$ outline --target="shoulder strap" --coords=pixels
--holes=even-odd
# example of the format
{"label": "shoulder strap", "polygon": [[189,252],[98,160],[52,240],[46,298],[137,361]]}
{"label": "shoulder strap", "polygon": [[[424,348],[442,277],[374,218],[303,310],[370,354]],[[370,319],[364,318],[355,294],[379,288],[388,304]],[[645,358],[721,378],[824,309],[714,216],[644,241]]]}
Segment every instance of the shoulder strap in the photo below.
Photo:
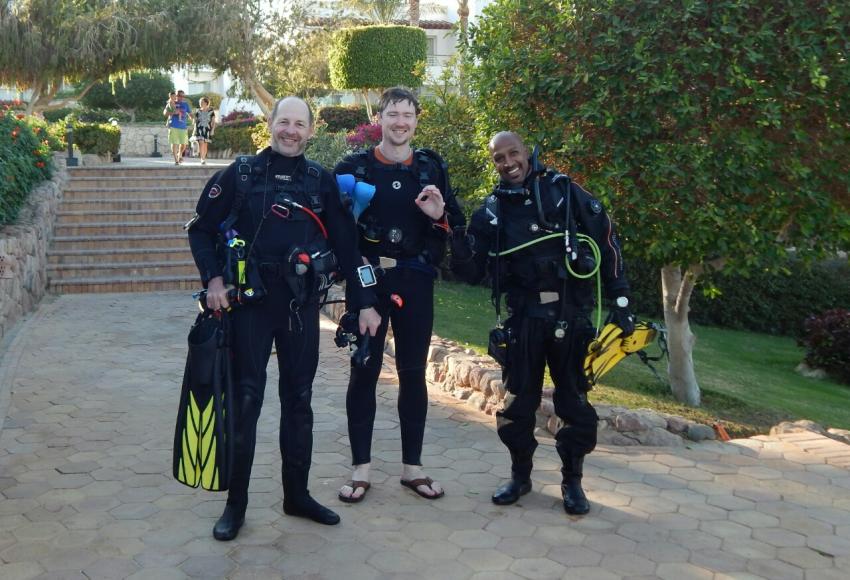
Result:
{"label": "shoulder strap", "polygon": [[221,231],[226,231],[232,228],[237,220],[245,199],[249,193],[251,189],[253,181],[253,166],[257,156],[250,156],[244,155],[236,157],[236,192],[230,212],[221,227]]}
{"label": "shoulder strap", "polygon": [[[439,187],[445,194],[449,189],[447,175],[448,177],[448,166],[444,159],[436,152],[427,148],[417,148],[415,152],[417,176],[422,187],[439,180]],[[434,164],[442,174],[433,177],[429,174],[428,169],[433,168]]]}
{"label": "shoulder strap", "polygon": [[349,157],[349,160],[354,167],[354,175],[357,180],[369,182],[369,155],[368,151],[360,151],[353,154]]}
{"label": "shoulder strap", "polygon": [[306,163],[305,192],[307,196],[313,212],[319,215],[323,210],[320,187],[322,170],[322,166],[315,162],[305,158]]}

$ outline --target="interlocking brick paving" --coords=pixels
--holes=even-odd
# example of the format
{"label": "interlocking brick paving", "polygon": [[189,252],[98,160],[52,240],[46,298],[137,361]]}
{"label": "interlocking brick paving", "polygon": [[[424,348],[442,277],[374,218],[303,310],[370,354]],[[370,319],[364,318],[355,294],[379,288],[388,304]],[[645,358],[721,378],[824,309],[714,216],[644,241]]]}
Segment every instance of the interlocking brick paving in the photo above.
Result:
{"label": "interlocking brick paving", "polygon": [[277,437],[279,410],[275,393],[276,369],[270,365],[268,394],[261,421],[247,523],[235,542],[214,542],[210,531],[224,504],[224,495],[188,489],[170,478],[174,418],[185,356],[185,338],[196,308],[186,293],[71,295],[48,298],[8,337],[0,364],[0,416],[5,417],[0,438],[0,579],[100,578],[366,579],[651,578],[850,578],[850,476],[847,446],[810,434],[791,434],[724,443],[692,444],[683,449],[601,447],[587,460],[585,484],[594,508],[585,518],[568,518],[560,508],[558,458],[549,439],[538,448],[533,491],[514,506],[498,507],[489,502],[490,493],[509,471],[508,457],[494,431],[494,418],[470,410],[465,403],[432,392],[423,459],[427,472],[446,487],[447,497],[437,501],[422,500],[399,485],[400,453],[393,368],[388,364],[380,384],[374,449],[373,486],[363,504],[344,505],[336,497],[336,490],[349,476],[344,400],[348,374],[346,354],[332,346],[333,323],[323,321],[322,360],[314,387],[315,449],[311,483],[312,494],[341,513],[342,525],[329,527],[282,515]]}

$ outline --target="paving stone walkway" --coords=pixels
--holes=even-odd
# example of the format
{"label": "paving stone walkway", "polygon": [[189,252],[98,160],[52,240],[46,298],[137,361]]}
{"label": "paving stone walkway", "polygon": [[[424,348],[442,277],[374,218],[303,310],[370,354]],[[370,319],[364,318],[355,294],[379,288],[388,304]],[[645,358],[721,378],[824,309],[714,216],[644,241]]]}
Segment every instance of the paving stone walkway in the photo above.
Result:
{"label": "paving stone walkway", "polygon": [[[194,315],[191,298],[181,293],[72,295],[50,297],[12,332],[0,352],[0,526],[0,579],[173,579],[182,578],[391,579],[697,578],[850,579],[850,471],[835,462],[842,449],[816,435],[804,434],[695,445],[685,449],[600,447],[588,460],[585,482],[594,508],[585,518],[568,518],[560,508],[558,461],[550,440],[538,449],[533,491],[516,506],[496,507],[488,498],[508,470],[508,459],[494,431],[494,418],[470,411],[464,404],[433,393],[423,459],[429,474],[443,483],[448,495],[437,502],[420,499],[399,485],[400,450],[391,367],[383,376],[375,435],[374,485],[364,504],[344,505],[335,496],[349,472],[344,409],[347,367],[344,353],[332,346],[333,323],[323,322],[322,361],[314,387],[315,449],[311,483],[312,494],[341,513],[342,524],[329,527],[282,515],[277,432],[279,410],[272,386],[263,411],[247,524],[234,543],[214,542],[210,529],[223,508],[224,495],[192,490],[173,481],[170,475],[174,419],[185,354],[185,337]],[[269,384],[274,385],[278,374],[270,368]]]}

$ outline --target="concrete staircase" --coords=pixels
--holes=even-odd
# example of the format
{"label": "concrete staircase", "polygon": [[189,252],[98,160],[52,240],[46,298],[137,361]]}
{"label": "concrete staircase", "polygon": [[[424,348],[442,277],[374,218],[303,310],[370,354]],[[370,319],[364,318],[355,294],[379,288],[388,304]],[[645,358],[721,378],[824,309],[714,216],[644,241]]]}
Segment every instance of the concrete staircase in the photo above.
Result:
{"label": "concrete staircase", "polygon": [[220,167],[192,166],[134,167],[105,166],[69,168],[70,177],[58,212],[53,241],[48,253],[48,277],[50,291],[57,293],[131,292],[167,290],[192,290],[200,287],[198,273],[191,256],[186,233],[181,226],[191,218],[200,192],[211,175]]}

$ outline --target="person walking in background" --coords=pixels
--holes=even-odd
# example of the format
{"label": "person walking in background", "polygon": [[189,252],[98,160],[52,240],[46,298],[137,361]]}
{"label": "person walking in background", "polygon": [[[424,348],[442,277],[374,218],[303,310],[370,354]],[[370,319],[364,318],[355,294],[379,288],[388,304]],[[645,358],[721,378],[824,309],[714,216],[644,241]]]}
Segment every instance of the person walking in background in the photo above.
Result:
{"label": "person walking in background", "polygon": [[164,111],[163,111],[166,117],[165,125],[166,129],[171,127],[171,119],[172,115],[176,113],[176,92],[171,91],[168,95],[168,99],[165,105]]}
{"label": "person walking in background", "polygon": [[194,132],[193,136],[198,144],[198,151],[202,166],[206,163],[206,158],[208,150],[208,146],[214,133],[216,119],[215,118],[215,113],[210,107],[210,100],[206,97],[202,97],[199,101],[199,108],[195,111],[194,120]]}
{"label": "person walking in background", "polygon": [[173,104],[169,103],[165,108],[163,112],[165,116],[170,118],[170,124],[168,130],[169,143],[175,160],[175,165],[179,165],[182,161],[183,154],[189,142],[187,129],[190,118],[191,111],[191,107],[185,99],[185,94],[183,90],[177,90],[176,99]]}

